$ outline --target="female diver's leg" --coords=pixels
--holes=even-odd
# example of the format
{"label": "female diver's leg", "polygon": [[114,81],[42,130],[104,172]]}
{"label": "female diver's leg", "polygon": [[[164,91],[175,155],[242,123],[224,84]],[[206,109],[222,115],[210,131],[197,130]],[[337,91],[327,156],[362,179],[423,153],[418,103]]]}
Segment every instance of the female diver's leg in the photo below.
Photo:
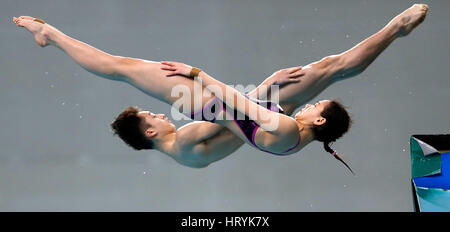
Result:
{"label": "female diver's leg", "polygon": [[194,98],[199,99],[203,103],[209,100],[210,96],[203,97],[198,91],[193,91],[194,86],[194,82],[180,76],[176,76],[173,78],[166,78],[165,74],[166,72],[160,69],[161,63],[138,59],[111,55],[82,42],[68,36],[47,23],[43,24],[35,21],[33,17],[25,16],[21,16],[13,19],[16,25],[27,28],[33,34],[36,41],[40,46],[44,47],[48,45],[57,47],[66,53],[83,68],[96,75],[107,79],[126,82],[130,84],[149,95],[169,104],[173,104],[180,96],[171,97],[171,92],[174,86],[181,85],[190,90],[192,101],[194,103]]}
{"label": "female diver's leg", "polygon": [[[325,57],[321,60],[310,64],[298,71],[298,74],[302,76],[300,82],[289,84],[281,88],[279,92],[279,100],[280,104],[284,109],[287,115],[291,114],[299,107],[318,95],[326,88],[334,82],[346,79],[357,75],[364,71],[396,38],[407,35],[425,19],[428,10],[428,6],[424,4],[414,4],[414,5],[393,18],[386,26],[376,33],[358,44],[354,47],[338,55]],[[272,84],[277,80],[274,75],[265,80],[259,87],[249,94],[253,97],[257,97],[258,88]]]}

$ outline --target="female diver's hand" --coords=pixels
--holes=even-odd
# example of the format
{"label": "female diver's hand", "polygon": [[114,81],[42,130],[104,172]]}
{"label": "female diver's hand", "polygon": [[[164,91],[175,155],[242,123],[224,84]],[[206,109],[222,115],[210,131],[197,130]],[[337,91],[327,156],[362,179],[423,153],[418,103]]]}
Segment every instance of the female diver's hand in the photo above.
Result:
{"label": "female diver's hand", "polygon": [[294,83],[300,82],[301,77],[305,75],[305,74],[302,70],[302,66],[298,66],[298,67],[289,68],[280,70],[274,73],[271,77],[273,77],[275,81],[274,80],[273,85],[278,85],[282,86]]}
{"label": "female diver's hand", "polygon": [[176,75],[182,75],[188,77],[190,77],[190,73],[192,69],[192,66],[187,65],[183,63],[177,62],[162,61],[161,64],[162,64],[161,69],[163,70],[170,71],[166,76],[168,77]]}

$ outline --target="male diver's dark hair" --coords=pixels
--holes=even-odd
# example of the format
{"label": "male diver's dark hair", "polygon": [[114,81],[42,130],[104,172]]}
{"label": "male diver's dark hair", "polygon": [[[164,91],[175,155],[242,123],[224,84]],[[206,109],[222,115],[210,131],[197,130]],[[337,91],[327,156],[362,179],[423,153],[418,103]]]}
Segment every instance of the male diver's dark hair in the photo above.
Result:
{"label": "male diver's dark hair", "polygon": [[352,120],[346,110],[346,107],[341,104],[338,100],[334,99],[324,109],[320,115],[325,118],[326,122],[322,125],[313,127],[314,136],[317,141],[323,142],[324,150],[333,155],[336,159],[340,161],[354,174],[353,170],[346,164],[340,156],[338,156],[337,152],[330,147],[330,145],[345,134],[349,129],[352,123]]}
{"label": "male diver's dark hair", "polygon": [[119,114],[117,118],[110,124],[114,134],[119,136],[125,143],[136,150],[149,149],[153,149],[153,143],[147,139],[140,128],[141,122],[142,121],[138,114],[141,110],[140,108],[131,106],[126,108],[123,112]]}

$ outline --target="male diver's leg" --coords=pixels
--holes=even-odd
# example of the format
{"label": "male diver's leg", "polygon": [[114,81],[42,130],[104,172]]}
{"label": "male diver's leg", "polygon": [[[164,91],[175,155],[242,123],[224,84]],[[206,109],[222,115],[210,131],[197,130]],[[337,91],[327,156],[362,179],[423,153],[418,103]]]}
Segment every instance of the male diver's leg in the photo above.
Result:
{"label": "male diver's leg", "polygon": [[72,38],[47,23],[43,24],[34,20],[34,18],[29,16],[21,16],[18,18],[14,18],[14,22],[19,26],[25,27],[27,29],[33,34],[36,41],[40,46],[44,47],[48,45],[51,45],[59,48],[65,52],[82,67],[90,72],[108,79],[117,80],[119,79],[119,74],[115,68],[118,61],[116,57],[93,47],[85,43]]}
{"label": "male diver's leg", "polygon": [[192,91],[194,87],[194,81],[180,76],[175,76],[171,78],[166,78],[166,71],[160,69],[160,63],[139,59],[111,55],[85,43],[68,36],[49,24],[34,21],[35,18],[28,16],[21,16],[13,19],[16,25],[27,28],[33,34],[36,41],[42,47],[49,45],[57,47],[66,53],[83,68],[96,75],[107,79],[126,82],[147,94],[172,105],[180,96],[171,97],[171,92],[175,86],[184,85],[184,87],[190,90],[192,101],[193,104],[195,98],[200,100],[200,104],[207,101],[212,97],[203,97],[200,91]]}

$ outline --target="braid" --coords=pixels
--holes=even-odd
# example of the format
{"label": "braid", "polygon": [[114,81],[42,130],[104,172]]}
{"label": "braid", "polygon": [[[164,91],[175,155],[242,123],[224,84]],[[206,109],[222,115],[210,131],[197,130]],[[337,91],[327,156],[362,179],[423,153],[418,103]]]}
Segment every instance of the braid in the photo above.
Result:
{"label": "braid", "polygon": [[324,142],[323,145],[324,143],[324,148],[327,152],[331,153],[334,157],[335,158],[344,164],[354,176],[356,174],[353,171],[345,161],[338,155],[336,151],[331,148],[329,144],[332,142],[327,141],[329,142]]}
{"label": "braid", "polygon": [[333,154],[335,152],[332,148],[331,150],[330,144],[331,142],[329,141],[327,142],[323,142],[324,148],[325,150],[331,154]]}

